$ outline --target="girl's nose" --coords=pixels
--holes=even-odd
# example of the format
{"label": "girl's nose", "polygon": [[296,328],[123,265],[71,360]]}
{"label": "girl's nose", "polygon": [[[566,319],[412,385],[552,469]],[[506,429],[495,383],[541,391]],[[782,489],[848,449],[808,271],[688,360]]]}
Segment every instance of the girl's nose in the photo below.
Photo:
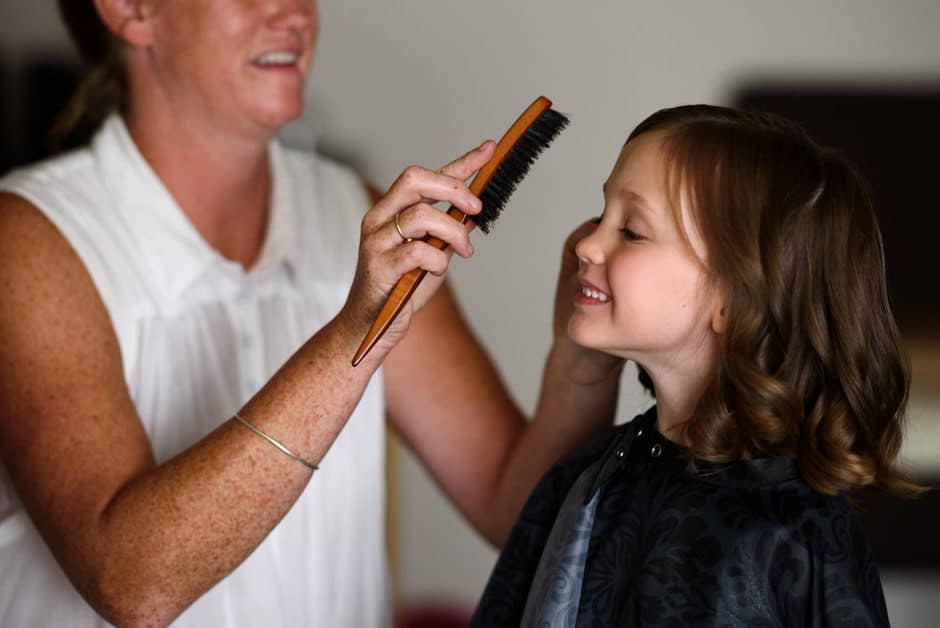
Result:
{"label": "girl's nose", "polygon": [[575,252],[581,264],[602,264],[605,258],[601,233],[601,226],[597,225],[593,231],[579,241],[575,246]]}

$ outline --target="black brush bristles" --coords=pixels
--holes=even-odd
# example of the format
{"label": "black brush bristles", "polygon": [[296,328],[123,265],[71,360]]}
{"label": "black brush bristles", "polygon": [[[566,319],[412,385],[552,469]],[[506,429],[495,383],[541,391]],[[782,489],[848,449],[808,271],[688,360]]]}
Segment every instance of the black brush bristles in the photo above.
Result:
{"label": "black brush bristles", "polygon": [[482,203],[482,211],[471,218],[483,233],[489,233],[490,227],[499,217],[503,208],[521,180],[526,176],[531,165],[541,153],[569,123],[569,118],[549,107],[539,115],[507,153],[497,167],[479,195]]}

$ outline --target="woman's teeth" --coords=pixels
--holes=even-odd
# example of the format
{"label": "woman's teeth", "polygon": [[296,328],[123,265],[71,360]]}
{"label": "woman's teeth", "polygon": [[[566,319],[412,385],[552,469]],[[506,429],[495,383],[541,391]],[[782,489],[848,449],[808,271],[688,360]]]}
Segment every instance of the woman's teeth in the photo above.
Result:
{"label": "woman's teeth", "polygon": [[265,66],[283,66],[296,64],[299,58],[299,54],[295,52],[281,51],[275,51],[262,54],[254,60],[254,64]]}
{"label": "woman's teeth", "polygon": [[601,292],[590,289],[582,285],[581,290],[582,294],[590,298],[603,302],[607,302],[609,298],[607,295]]}

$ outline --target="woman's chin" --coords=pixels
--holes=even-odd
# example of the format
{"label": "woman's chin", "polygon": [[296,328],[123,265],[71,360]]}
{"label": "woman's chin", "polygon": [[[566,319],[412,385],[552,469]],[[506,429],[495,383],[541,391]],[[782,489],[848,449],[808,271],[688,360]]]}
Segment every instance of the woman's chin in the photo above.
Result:
{"label": "woman's chin", "polygon": [[271,99],[264,103],[256,109],[254,117],[263,126],[276,130],[298,119],[303,113],[303,98],[284,98],[282,99]]}

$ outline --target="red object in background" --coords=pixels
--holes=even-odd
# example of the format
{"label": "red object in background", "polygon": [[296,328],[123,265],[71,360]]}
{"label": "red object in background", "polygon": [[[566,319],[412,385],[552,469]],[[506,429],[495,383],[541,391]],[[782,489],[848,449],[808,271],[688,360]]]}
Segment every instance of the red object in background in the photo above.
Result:
{"label": "red object in background", "polygon": [[396,628],[467,628],[472,613],[460,605],[446,602],[423,602],[405,604],[398,611],[396,621]]}

